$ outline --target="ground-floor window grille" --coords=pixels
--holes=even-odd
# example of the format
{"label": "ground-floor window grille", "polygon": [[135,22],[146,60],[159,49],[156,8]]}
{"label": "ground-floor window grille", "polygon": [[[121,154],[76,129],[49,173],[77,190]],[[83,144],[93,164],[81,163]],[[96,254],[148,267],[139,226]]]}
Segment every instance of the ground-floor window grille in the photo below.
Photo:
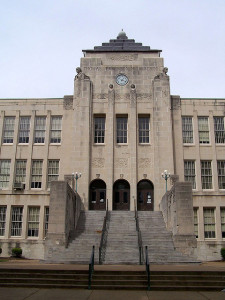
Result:
{"label": "ground-floor window grille", "polygon": [[5,231],[6,215],[6,206],[0,206],[0,236],[4,236],[5,235]]}
{"label": "ground-floor window grille", "polygon": [[196,182],[195,165],[195,161],[184,161],[184,177],[185,181],[193,183],[192,184],[192,189],[196,189]]}
{"label": "ground-floor window grille", "polygon": [[11,236],[21,236],[22,232],[22,227],[23,211],[23,207],[12,207],[11,218]]}
{"label": "ground-floor window grille", "polygon": [[32,166],[31,183],[31,188],[41,188],[42,186],[42,167],[43,161],[41,160],[33,160],[32,162]]}
{"label": "ground-floor window grille", "polygon": [[59,176],[59,160],[49,160],[48,163],[48,188],[50,188],[50,185],[51,181],[57,181]]}
{"label": "ground-floor window grille", "polygon": [[218,177],[219,190],[220,189],[225,189],[225,161],[217,161]]}
{"label": "ground-floor window grille", "polygon": [[221,224],[222,238],[225,238],[225,208],[221,208]]}
{"label": "ground-floor window grille", "polygon": [[40,207],[29,207],[28,210],[28,237],[38,237],[39,229],[39,223]]}
{"label": "ground-floor window grille", "polygon": [[212,174],[211,161],[201,161],[201,175],[202,185],[202,189],[212,189]]}
{"label": "ground-floor window grille", "polygon": [[8,160],[0,160],[0,188],[8,188],[10,176],[10,162],[12,161]]}
{"label": "ground-floor window grille", "polygon": [[49,216],[49,207],[45,207],[45,211],[44,222],[44,235],[46,238],[48,230]]}
{"label": "ground-floor window grille", "polygon": [[206,208],[203,210],[204,214],[204,237],[207,238],[215,238],[215,209],[213,208]]}
{"label": "ground-floor window grille", "polygon": [[15,183],[23,183],[21,182],[25,183],[26,173],[26,160],[16,160],[15,175]]}
{"label": "ground-floor window grille", "polygon": [[194,208],[194,232],[197,239],[198,237],[198,208]]}

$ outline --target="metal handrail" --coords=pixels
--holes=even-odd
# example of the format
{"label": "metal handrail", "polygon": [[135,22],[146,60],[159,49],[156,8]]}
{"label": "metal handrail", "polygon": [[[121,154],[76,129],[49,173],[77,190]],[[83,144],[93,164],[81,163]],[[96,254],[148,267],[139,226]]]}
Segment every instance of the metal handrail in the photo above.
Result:
{"label": "metal handrail", "polygon": [[94,257],[95,247],[93,244],[92,251],[89,263],[89,269],[88,284],[88,289],[91,289],[91,283],[92,277],[94,270]]}
{"label": "metal handrail", "polygon": [[107,236],[108,226],[108,200],[107,198],[106,207],[106,216],[105,214],[103,225],[101,239],[99,249],[99,264],[102,264],[104,258],[103,255],[104,254],[103,251],[104,247],[105,249]]}
{"label": "metal handrail", "polygon": [[141,231],[139,225],[139,223],[138,212],[136,208],[136,204],[134,202],[135,210],[135,214],[136,226],[136,230],[138,234],[138,239],[139,255],[139,264],[142,265],[143,263],[143,257],[144,259],[143,251],[143,247],[142,238]]}
{"label": "metal handrail", "polygon": [[150,265],[148,255],[148,248],[149,247],[145,246],[145,262],[146,268],[147,278],[148,286],[148,290],[150,290]]}

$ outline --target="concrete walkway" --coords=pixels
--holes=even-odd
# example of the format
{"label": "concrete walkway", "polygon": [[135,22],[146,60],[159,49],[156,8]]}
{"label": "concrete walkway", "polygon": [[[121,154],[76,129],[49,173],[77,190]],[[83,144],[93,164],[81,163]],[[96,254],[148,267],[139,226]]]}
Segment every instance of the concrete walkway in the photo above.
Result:
{"label": "concrete walkway", "polygon": [[[0,288],[0,300],[35,300],[39,299],[44,300],[74,300],[126,300],[165,300],[163,299],[173,300],[225,300],[225,292],[190,292],[184,291],[180,292],[172,291],[122,291],[100,290],[93,290],[55,289],[22,288],[21,288]],[[88,269],[88,265],[60,264],[45,264],[37,260],[33,260],[13,259],[5,261],[0,259],[0,268],[13,268],[48,269],[72,270],[81,269],[85,270]],[[179,271],[183,270],[196,271],[225,271],[225,262],[207,262],[205,263],[197,264],[175,265],[152,265],[150,270],[158,270],[163,271],[174,270]],[[133,265],[96,265],[94,269],[99,270],[143,270],[145,266]]]}

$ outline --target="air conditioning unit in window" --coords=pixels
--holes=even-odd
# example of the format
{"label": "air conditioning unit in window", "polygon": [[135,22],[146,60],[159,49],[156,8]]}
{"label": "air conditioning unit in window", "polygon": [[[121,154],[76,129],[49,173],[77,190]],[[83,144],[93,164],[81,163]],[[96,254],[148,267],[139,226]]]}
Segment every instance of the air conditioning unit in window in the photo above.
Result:
{"label": "air conditioning unit in window", "polygon": [[21,183],[14,183],[14,190],[24,190],[25,188],[25,183],[19,182]]}

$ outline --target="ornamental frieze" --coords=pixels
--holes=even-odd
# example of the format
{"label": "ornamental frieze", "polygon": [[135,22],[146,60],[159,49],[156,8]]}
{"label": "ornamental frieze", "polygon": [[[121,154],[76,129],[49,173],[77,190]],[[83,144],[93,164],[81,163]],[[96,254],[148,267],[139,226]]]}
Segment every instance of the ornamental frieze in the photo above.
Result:
{"label": "ornamental frieze", "polygon": [[92,161],[92,166],[98,168],[103,168],[105,163],[105,159],[103,158],[93,158]]}
{"label": "ornamental frieze", "polygon": [[128,165],[128,159],[126,158],[117,158],[115,161],[115,166],[118,167],[127,167]]}
{"label": "ornamental frieze", "polygon": [[136,54],[122,54],[120,55],[114,55],[110,56],[110,59],[113,61],[134,61],[138,59],[138,55]]}
{"label": "ornamental frieze", "polygon": [[151,167],[152,166],[152,162],[150,158],[142,158],[138,159],[138,167],[141,168]]}

